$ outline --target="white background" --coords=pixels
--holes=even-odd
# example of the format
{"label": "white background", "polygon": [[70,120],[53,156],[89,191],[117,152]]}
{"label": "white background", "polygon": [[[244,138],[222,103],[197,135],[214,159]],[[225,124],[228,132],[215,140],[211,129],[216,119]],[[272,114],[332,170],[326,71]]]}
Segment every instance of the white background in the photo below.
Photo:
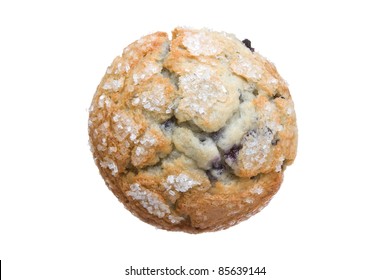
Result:
{"label": "white background", "polygon": [[[220,266],[266,266],[266,276],[224,277],[216,275],[198,279],[390,279],[390,217],[389,165],[390,157],[389,109],[390,103],[389,76],[390,72],[389,11],[385,1],[149,1],[0,1],[0,42],[0,173],[0,255],[3,279],[188,279],[184,277],[128,277],[123,271],[130,266],[205,268],[216,269]],[[196,235],[157,230],[133,217],[107,189],[95,166],[87,142],[87,109],[97,86],[108,65],[130,43],[143,35],[159,30],[168,32],[178,25],[209,28],[236,34],[240,39],[249,38],[256,50],[271,60],[289,84],[298,117],[299,137],[298,155],[295,163],[287,169],[283,185],[268,207],[251,219],[225,231]]]}

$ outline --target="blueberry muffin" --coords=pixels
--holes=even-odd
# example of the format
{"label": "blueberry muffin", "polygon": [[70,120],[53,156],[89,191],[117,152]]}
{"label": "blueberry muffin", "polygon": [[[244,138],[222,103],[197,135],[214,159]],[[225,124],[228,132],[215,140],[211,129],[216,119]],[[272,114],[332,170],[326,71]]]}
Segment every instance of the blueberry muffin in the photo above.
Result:
{"label": "blueberry muffin", "polygon": [[297,131],[294,107],[286,82],[281,78],[274,66],[252,48],[249,40],[241,41],[231,34],[211,31],[206,29],[197,30],[177,27],[172,33],[172,41],[166,33],[160,32],[145,36],[124,49],[122,56],[117,56],[107,70],[93,98],[89,115],[89,133],[91,149],[96,163],[107,185],[128,210],[145,222],[162,229],[195,233],[224,229],[248,218],[262,209],[277,191],[281,185],[285,168],[295,160],[297,145]]}

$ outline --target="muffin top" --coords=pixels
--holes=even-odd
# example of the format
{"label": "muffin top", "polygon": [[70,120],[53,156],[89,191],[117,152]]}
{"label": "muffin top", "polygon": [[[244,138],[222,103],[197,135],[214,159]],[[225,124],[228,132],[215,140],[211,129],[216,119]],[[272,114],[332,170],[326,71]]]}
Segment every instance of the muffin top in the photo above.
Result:
{"label": "muffin top", "polygon": [[134,214],[143,220],[158,227],[170,230],[180,230],[194,233],[225,228],[247,218],[264,207],[279,188],[285,167],[293,162],[296,155],[297,141],[297,131],[294,107],[287,85],[270,62],[253,50],[248,40],[242,42],[230,34],[203,29],[199,30],[176,28],[172,33],[172,40],[162,31],[141,38],[124,49],[122,56],[115,58],[98,87],[90,107],[89,126],[90,144],[97,165],[107,185],[125,206]]}

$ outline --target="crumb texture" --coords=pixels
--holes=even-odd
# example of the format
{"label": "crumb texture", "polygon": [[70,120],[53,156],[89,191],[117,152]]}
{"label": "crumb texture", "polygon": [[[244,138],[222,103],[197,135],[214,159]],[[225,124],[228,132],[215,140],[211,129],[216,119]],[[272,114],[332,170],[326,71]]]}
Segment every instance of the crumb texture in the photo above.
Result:
{"label": "crumb texture", "polygon": [[107,185],[129,211],[144,221],[160,228],[195,233],[224,229],[248,218],[262,209],[279,189],[286,166],[292,164],[296,156],[297,140],[297,131],[294,107],[287,85],[270,62],[255,51],[249,40],[240,41],[230,34],[202,29],[176,28],[172,33],[172,40],[162,31],[144,37],[126,47],[121,56],[116,57],[108,68],[94,95],[89,112],[89,125],[90,146],[96,163]]}

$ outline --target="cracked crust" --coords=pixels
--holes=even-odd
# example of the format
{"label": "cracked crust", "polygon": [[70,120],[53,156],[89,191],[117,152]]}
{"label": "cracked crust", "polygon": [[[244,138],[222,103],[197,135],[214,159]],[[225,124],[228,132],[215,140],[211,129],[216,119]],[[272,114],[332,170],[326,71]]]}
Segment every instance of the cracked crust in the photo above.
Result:
{"label": "cracked crust", "polygon": [[108,187],[131,212],[144,221],[160,228],[195,233],[224,229],[248,218],[262,209],[279,189],[285,168],[295,160],[297,145],[297,130],[293,103],[286,84],[272,64],[253,50],[247,40],[243,43],[230,34],[215,32],[204,29],[200,30],[175,28],[171,42],[166,33],[158,32],[144,37],[125,48],[121,57],[115,58],[98,87],[91,105],[89,119],[90,146],[96,163]]}

